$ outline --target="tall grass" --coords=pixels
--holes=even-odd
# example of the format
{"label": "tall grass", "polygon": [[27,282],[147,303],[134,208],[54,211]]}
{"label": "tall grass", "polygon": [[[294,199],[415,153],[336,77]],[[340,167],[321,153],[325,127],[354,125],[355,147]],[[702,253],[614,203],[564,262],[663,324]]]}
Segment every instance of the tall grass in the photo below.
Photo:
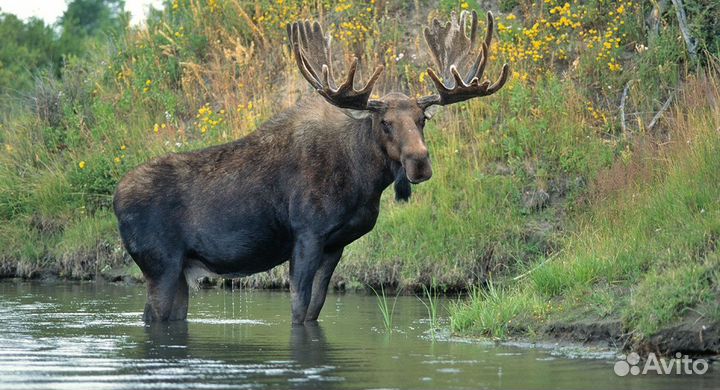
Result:
{"label": "tall grass", "polygon": [[[291,19],[317,17],[334,35],[339,74],[353,56],[362,53],[361,77],[375,64],[384,63],[387,68],[377,86],[377,95],[399,90],[413,96],[433,93],[432,83],[423,73],[429,59],[421,42],[420,25],[433,16],[447,18],[447,7],[414,9],[405,2],[316,1],[231,2],[179,1],[152,15],[145,27],[133,30],[109,43],[98,41],[86,58],[70,59],[60,81],[41,77],[30,104],[17,104],[0,114],[0,218],[12,225],[13,236],[32,238],[34,250],[20,250],[16,243],[0,249],[3,266],[9,269],[55,269],[69,258],[84,258],[88,247],[110,246],[121,252],[117,231],[106,227],[84,237],[89,241],[75,248],[60,233],[98,215],[106,218],[116,182],[131,169],[156,156],[196,149],[233,140],[254,131],[262,122],[313,91],[301,77],[286,43],[284,26]],[[537,229],[547,220],[555,220],[556,208],[539,213],[523,208],[522,199],[525,190],[544,189],[561,182],[560,197],[581,190],[582,179],[610,162],[618,145],[603,141],[604,122],[590,118],[581,94],[590,94],[570,80],[540,69],[556,66],[554,60],[536,62],[516,54],[531,43],[504,30],[486,73],[494,77],[503,61],[512,61],[516,74],[503,91],[490,98],[450,107],[427,127],[427,139],[433,158],[435,177],[428,183],[417,187],[409,205],[397,205],[386,195],[376,230],[351,247],[336,272],[352,286],[390,284],[418,288],[429,283],[433,275],[444,288],[460,289],[484,279],[489,271],[508,271],[545,253],[556,241],[547,229]],[[548,55],[563,49],[566,44],[543,43]],[[520,27],[521,21],[508,13],[498,19]],[[526,9],[526,23],[547,15]],[[398,23],[396,15],[411,18],[419,23]],[[114,266],[114,257],[98,267]],[[282,280],[272,280],[269,285],[283,285]],[[555,109],[569,102],[566,112]],[[593,49],[577,55],[595,55]],[[16,267],[20,262],[34,267]]]}
{"label": "tall grass", "polygon": [[[474,331],[499,337],[508,335],[508,327],[500,325],[511,321],[538,331],[545,322],[568,318],[580,312],[585,319],[618,318],[636,340],[645,340],[660,330],[689,316],[699,316],[698,321],[719,321],[716,296],[720,289],[720,254],[717,243],[720,232],[720,187],[714,184],[720,180],[720,74],[714,68],[689,78],[666,120],[666,134],[640,134],[636,146],[639,152],[602,173],[593,190],[592,210],[578,218],[577,233],[564,237],[562,244],[565,249],[559,256],[534,269],[518,284],[509,283],[500,290],[491,287],[454,307],[453,326],[457,331]],[[541,313],[540,321],[530,319],[519,308],[533,301],[549,309]],[[622,186],[610,182],[610,174],[621,176]],[[631,180],[621,173],[625,170],[629,172]]]}

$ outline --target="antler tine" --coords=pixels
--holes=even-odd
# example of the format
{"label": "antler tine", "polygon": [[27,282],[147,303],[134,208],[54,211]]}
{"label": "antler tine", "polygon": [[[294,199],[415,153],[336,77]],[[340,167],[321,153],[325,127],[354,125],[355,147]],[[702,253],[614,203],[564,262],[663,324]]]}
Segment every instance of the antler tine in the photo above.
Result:
{"label": "antler tine", "polygon": [[368,104],[372,89],[384,68],[381,64],[377,67],[364,87],[359,90],[354,89],[355,76],[359,59],[354,58],[344,82],[338,87],[334,78],[332,67],[331,46],[330,36],[325,37],[322,28],[318,22],[305,21],[292,23],[288,28],[288,34],[298,66],[302,74],[313,87],[330,103],[342,108],[369,110],[376,109],[377,104]]}
{"label": "antler tine", "polygon": [[312,67],[307,61],[304,55],[303,56],[300,42],[300,26],[298,23],[288,24],[287,29],[291,44],[298,67],[302,74],[315,89],[320,89],[322,86],[317,75],[312,68]]}
{"label": "antler tine", "polygon": [[507,63],[503,65],[499,79],[492,85],[487,88],[487,95],[493,94],[503,87],[509,78],[510,74],[510,67]]}
{"label": "antler tine", "polygon": [[471,42],[470,49],[472,50],[474,47],[477,32],[478,24],[478,18],[477,13],[474,9],[472,12],[471,32],[470,37]]}
{"label": "antler tine", "polygon": [[[487,80],[481,82],[489,55],[494,25],[493,13],[487,12],[487,31],[479,53],[463,78],[457,68],[467,62],[475,42],[477,30],[477,13],[473,10],[470,37],[466,36],[467,11],[463,11],[457,23],[457,15],[453,12],[445,29],[440,28],[440,23],[435,18],[432,23],[432,28],[425,27],[425,38],[436,66],[442,70],[444,81],[429,67],[427,72],[440,94],[428,96],[418,99],[418,103],[424,107],[435,104],[446,105],[470,99],[476,97],[491,95],[503,87],[509,78],[510,69],[508,64],[504,64],[499,78],[494,84]],[[438,44],[443,43],[443,48]]]}

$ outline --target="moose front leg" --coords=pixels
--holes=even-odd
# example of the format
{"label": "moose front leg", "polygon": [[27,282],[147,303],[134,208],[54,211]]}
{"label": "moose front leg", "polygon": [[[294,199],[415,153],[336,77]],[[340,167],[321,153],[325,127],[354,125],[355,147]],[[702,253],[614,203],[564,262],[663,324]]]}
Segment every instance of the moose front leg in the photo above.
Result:
{"label": "moose front leg", "polygon": [[293,324],[301,324],[305,321],[308,308],[312,296],[313,282],[314,277],[323,259],[323,244],[319,238],[310,234],[298,235],[294,245],[292,258],[290,262],[290,284],[292,303],[292,320]]}
{"label": "moose front leg", "polygon": [[325,302],[328,288],[331,277],[342,255],[343,249],[342,249],[324,253],[323,259],[314,277],[312,289],[311,299],[306,316],[305,321],[316,321]]}

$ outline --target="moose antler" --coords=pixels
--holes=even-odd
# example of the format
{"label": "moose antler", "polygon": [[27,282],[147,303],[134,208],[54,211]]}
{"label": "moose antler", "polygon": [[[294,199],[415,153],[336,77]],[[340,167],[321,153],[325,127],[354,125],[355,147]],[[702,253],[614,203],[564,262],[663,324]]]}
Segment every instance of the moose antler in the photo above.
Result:
{"label": "moose antler", "polygon": [[356,56],[350,67],[345,81],[338,88],[335,82],[332,69],[331,46],[330,36],[325,37],[322,28],[318,22],[300,21],[287,26],[287,30],[290,42],[292,46],[297,64],[305,79],[327,100],[332,104],[342,108],[366,110],[370,110],[382,103],[378,101],[369,100],[373,87],[384,68],[382,65],[377,66],[374,72],[364,87],[355,91],[354,84],[358,61]]}
{"label": "moose antler", "polygon": [[431,26],[424,29],[424,36],[436,67],[442,71],[443,82],[432,69],[428,67],[427,72],[437,88],[439,94],[418,98],[418,104],[424,108],[433,105],[446,105],[463,101],[476,97],[491,95],[499,90],[505,84],[509,77],[509,64],[504,64],[499,79],[491,85],[489,79],[481,82],[489,53],[491,43],[494,21],[492,13],[488,12],[487,17],[488,26],[486,35],[480,51],[464,77],[459,73],[458,68],[467,66],[472,60],[472,52],[476,42],[478,19],[477,13],[472,10],[472,17],[470,37],[465,34],[468,12],[463,10],[458,21],[456,13],[452,12],[450,20],[443,26],[437,19],[433,19]]}

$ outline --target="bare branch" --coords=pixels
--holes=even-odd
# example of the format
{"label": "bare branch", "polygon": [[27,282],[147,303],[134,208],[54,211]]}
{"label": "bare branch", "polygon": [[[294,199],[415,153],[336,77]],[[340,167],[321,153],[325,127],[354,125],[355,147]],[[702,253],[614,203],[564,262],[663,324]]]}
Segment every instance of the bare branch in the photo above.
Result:
{"label": "bare branch", "polygon": [[679,25],[683,38],[684,39],[690,56],[693,61],[697,59],[697,43],[690,33],[690,30],[687,23],[687,19],[684,7],[682,0],[672,0],[673,5],[674,4]]}
{"label": "bare branch", "polygon": [[672,93],[665,102],[660,109],[654,116],[651,121],[646,127],[646,131],[651,131],[663,114],[669,107],[671,103],[673,97]]}
{"label": "bare branch", "polygon": [[625,133],[627,129],[626,127],[626,123],[625,106],[630,86],[633,80],[629,80],[626,84],[623,91],[619,108],[620,112],[621,128],[623,133]]}

